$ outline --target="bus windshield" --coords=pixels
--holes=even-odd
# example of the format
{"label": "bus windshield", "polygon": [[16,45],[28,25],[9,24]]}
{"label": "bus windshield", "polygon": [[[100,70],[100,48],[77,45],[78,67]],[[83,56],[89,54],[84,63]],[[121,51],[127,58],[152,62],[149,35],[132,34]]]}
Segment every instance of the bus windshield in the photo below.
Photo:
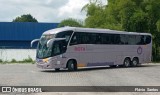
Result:
{"label": "bus windshield", "polygon": [[[64,32],[60,32],[56,34],[52,34],[52,35],[50,34],[46,35],[42,35],[42,37],[40,39],[37,50],[37,58],[44,59],[42,58],[47,58],[49,57],[58,55],[64,53],[66,49],[67,45],[67,43],[68,43],[71,36],[73,32],[74,31],[62,31]],[[54,41],[53,45],[51,47],[47,47],[47,43],[50,39],[54,39],[52,38],[64,38],[67,40]]]}
{"label": "bus windshield", "polygon": [[54,38],[54,35],[42,35],[42,36],[39,42],[37,50],[37,57],[40,58],[46,58],[51,56],[51,51],[52,47],[47,47],[47,43],[50,39]]}

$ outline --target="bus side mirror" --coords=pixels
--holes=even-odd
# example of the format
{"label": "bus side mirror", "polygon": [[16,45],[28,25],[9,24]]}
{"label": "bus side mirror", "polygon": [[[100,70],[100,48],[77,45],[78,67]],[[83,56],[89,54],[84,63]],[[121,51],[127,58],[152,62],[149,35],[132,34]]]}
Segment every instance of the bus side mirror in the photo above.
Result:
{"label": "bus side mirror", "polygon": [[54,41],[54,39],[50,39],[47,43],[47,47],[51,47]]}
{"label": "bus side mirror", "polygon": [[55,40],[56,41],[66,40],[66,38],[55,38],[53,39],[49,39],[51,40],[47,41],[47,47],[51,47]]}
{"label": "bus side mirror", "polygon": [[35,42],[39,41],[39,39],[35,39],[31,41],[31,48]]}

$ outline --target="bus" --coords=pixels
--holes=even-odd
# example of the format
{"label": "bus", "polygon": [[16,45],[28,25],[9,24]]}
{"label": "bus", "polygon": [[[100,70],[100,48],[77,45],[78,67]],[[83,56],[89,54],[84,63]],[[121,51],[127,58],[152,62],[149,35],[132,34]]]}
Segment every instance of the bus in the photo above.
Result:
{"label": "bus", "polygon": [[36,39],[31,42],[31,46],[34,42],[38,41],[36,59],[36,64],[38,68],[47,69],[53,69],[57,71],[61,69],[61,68],[65,68],[71,71],[77,70],[77,68],[87,67],[102,66],[107,66],[114,67],[118,66],[129,67],[135,67],[144,63],[148,63],[151,62],[152,52],[152,35],[148,33],[141,33],[120,31],[105,29],[84,28],[74,27],[61,27],[63,28],[58,28],[50,30],[47,31],[43,33],[40,39]]}

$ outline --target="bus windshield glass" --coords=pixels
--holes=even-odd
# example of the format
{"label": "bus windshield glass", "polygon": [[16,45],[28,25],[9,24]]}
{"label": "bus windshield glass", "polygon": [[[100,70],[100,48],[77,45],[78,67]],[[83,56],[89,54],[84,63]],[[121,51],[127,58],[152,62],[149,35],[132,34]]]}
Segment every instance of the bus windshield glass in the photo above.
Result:
{"label": "bus windshield glass", "polygon": [[37,58],[46,58],[51,56],[51,51],[52,47],[47,47],[47,43],[49,40],[54,38],[56,36],[54,35],[42,35],[42,36],[39,42],[37,50]]}
{"label": "bus windshield glass", "polygon": [[[73,32],[74,31],[63,31],[61,32],[60,32],[56,34],[52,34],[52,35],[50,34],[46,35],[42,35],[42,37],[40,39],[37,50],[37,58],[43,59],[46,58],[53,56],[51,55],[55,56],[59,54],[64,53],[65,49],[65,48],[62,47],[67,47],[67,43],[68,43],[71,36]],[[67,40],[55,41],[54,40],[54,44],[50,47],[47,47],[47,43],[50,39],[54,39],[52,38],[64,38]]]}

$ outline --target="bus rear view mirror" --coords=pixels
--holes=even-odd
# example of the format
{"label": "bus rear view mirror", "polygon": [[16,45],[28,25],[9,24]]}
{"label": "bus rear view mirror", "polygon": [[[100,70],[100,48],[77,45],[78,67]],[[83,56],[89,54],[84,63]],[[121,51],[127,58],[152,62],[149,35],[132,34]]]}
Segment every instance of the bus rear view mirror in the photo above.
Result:
{"label": "bus rear view mirror", "polygon": [[39,39],[35,39],[31,41],[31,48],[35,42],[39,41]]}
{"label": "bus rear view mirror", "polygon": [[66,40],[66,38],[53,38],[55,39],[50,39],[47,43],[47,47],[51,47],[55,40],[56,41]]}
{"label": "bus rear view mirror", "polygon": [[47,47],[51,47],[53,43],[55,40],[56,39],[51,39],[47,41]]}
{"label": "bus rear view mirror", "polygon": [[56,38],[53,40],[57,41],[66,40],[66,38]]}

